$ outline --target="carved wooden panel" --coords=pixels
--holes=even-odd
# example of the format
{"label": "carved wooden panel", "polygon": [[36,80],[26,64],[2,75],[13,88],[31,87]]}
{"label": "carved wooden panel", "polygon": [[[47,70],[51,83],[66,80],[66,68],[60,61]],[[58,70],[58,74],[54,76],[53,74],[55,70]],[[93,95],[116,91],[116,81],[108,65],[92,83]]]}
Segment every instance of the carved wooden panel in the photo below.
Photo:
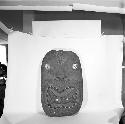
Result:
{"label": "carved wooden panel", "polygon": [[70,116],[77,113],[80,109],[82,104],[83,98],[83,84],[82,71],[81,64],[79,58],[74,52],[70,51],[65,51],[61,50],[57,51],[56,50],[52,50],[48,52],[43,59],[41,69],[41,100],[43,109],[45,113],[49,116]]}

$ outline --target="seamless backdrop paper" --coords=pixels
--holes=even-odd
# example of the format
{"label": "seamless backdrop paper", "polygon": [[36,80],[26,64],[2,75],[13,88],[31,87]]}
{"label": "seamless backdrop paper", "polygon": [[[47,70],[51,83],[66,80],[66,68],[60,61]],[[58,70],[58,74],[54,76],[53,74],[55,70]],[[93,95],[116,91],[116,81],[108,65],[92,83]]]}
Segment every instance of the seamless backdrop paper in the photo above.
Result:
{"label": "seamless backdrop paper", "polygon": [[[16,123],[29,118],[29,120],[23,123],[32,123],[36,122],[43,123],[54,123],[60,121],[57,119],[53,120],[53,122],[44,116],[42,107],[41,102],[41,66],[43,58],[47,52],[53,49],[59,50],[60,49],[66,50],[70,50],[76,53],[79,57],[82,65],[83,85],[83,103],[78,115],[66,121],[70,121],[69,123],[81,122],[81,123],[85,122],[87,124],[96,123],[97,124],[115,123],[114,120],[118,122],[121,111],[122,110],[118,109],[122,107],[121,97],[122,73],[122,56],[123,52],[122,45],[122,36],[101,36],[101,20],[62,20],[60,21],[33,21],[32,25],[33,31],[33,35],[26,34],[19,32],[14,32],[8,36],[8,74],[7,82],[6,87],[4,114],[12,123]],[[35,117],[30,114],[36,113]],[[63,119],[62,122],[66,123]],[[31,118],[28,117],[31,115]]]}
{"label": "seamless backdrop paper", "polygon": [[121,68],[122,58],[122,47],[121,36],[105,36],[98,38],[87,39],[79,38],[81,39],[75,38],[64,38],[38,37],[33,36],[19,32],[15,32],[9,36],[9,54],[8,73],[6,93],[4,113],[8,113],[33,112],[38,112],[42,111],[41,100],[41,79],[40,74],[41,76],[40,69],[42,60],[46,53],[52,49],[56,49],[71,50],[74,52],[76,52],[79,57],[82,64],[84,84],[83,87],[84,92],[83,93],[83,104],[81,108],[80,112],[84,111],[99,110],[105,110],[117,108],[122,107],[121,100],[121,78],[122,72]]}

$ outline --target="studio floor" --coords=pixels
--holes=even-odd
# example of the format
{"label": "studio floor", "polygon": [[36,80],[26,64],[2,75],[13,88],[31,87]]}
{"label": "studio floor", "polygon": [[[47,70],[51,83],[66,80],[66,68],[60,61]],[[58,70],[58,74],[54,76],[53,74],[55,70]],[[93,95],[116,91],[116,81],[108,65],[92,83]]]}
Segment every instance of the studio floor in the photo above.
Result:
{"label": "studio floor", "polygon": [[119,124],[119,119],[121,116],[121,112],[122,114],[123,110],[122,108],[118,108],[120,109],[116,109],[107,111],[90,111],[80,112],[73,116],[67,117],[50,117],[46,116],[43,112],[34,114],[17,114],[5,115],[3,114],[0,120],[0,124],[67,124],[65,123],[70,124]]}

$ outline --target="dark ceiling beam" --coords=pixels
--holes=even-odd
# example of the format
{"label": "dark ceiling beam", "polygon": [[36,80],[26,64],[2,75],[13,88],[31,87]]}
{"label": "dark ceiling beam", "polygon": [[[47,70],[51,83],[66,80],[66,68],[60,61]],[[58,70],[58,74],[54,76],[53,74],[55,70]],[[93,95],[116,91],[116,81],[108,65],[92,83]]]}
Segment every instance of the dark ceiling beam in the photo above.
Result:
{"label": "dark ceiling beam", "polygon": [[32,21],[34,21],[34,12],[32,11],[23,11],[23,32],[26,33],[32,33]]}

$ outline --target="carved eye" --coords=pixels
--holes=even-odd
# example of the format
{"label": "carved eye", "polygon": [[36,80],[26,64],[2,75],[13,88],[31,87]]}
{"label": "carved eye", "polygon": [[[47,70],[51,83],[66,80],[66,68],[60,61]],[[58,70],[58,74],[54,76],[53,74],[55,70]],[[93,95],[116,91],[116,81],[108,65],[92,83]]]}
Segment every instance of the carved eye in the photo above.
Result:
{"label": "carved eye", "polygon": [[77,69],[78,67],[78,63],[77,65],[76,63],[72,65],[72,67],[73,69]]}
{"label": "carved eye", "polygon": [[50,65],[49,64],[45,64],[46,71],[47,70],[51,69],[50,68]]}

